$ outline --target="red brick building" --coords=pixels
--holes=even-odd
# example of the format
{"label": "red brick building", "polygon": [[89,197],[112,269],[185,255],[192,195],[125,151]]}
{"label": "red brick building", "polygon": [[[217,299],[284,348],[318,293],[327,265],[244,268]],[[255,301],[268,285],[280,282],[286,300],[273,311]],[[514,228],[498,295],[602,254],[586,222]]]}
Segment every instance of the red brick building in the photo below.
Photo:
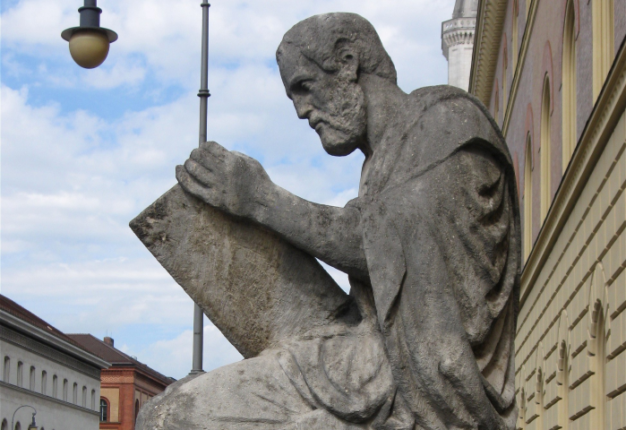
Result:
{"label": "red brick building", "polygon": [[103,369],[101,373],[100,408],[100,429],[133,430],[139,410],[149,399],[165,390],[167,386],[175,381],[173,378],[167,377],[115,348],[113,338],[105,337],[103,341],[89,334],[70,334],[69,336],[86,350],[112,364],[109,369]]}

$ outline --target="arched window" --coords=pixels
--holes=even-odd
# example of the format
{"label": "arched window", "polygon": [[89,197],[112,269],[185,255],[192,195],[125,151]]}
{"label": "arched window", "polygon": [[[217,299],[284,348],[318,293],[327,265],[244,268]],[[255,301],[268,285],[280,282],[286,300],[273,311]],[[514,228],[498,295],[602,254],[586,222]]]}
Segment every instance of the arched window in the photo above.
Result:
{"label": "arched window", "polygon": [[58,392],[58,378],[56,374],[54,376],[53,374],[52,390],[52,394],[51,394],[53,398],[57,398]]}
{"label": "arched window", "polygon": [[17,386],[22,387],[23,385],[23,363],[20,361],[19,360],[17,367]]}
{"label": "arched window", "polygon": [[544,421],[543,398],[543,372],[541,368],[537,368],[537,373],[536,388],[535,401],[537,405],[536,410],[538,414],[537,423],[535,427],[536,430],[544,430],[543,421]]}
{"label": "arched window", "polygon": [[68,380],[66,379],[64,379],[63,384],[63,400],[66,401],[68,400]]}
{"label": "arched window", "polygon": [[29,389],[34,391],[35,390],[36,374],[36,370],[34,366],[31,366],[30,368],[29,385]]}
{"label": "arched window", "polygon": [[558,401],[558,424],[562,430],[567,430],[569,422],[569,379],[570,365],[569,326],[566,310],[562,310],[559,318],[557,352],[556,381],[559,400]]}
{"label": "arched window", "polygon": [[530,254],[532,246],[532,239],[533,235],[532,228],[532,170],[533,166],[532,159],[532,147],[530,135],[528,133],[526,141],[524,175],[524,241],[523,239],[524,247],[524,259],[526,260]]}
{"label": "arched window", "polygon": [[47,391],[47,373],[46,371],[42,371],[41,378],[41,393],[45,395]]}
{"label": "arched window", "polygon": [[512,17],[512,40],[511,47],[512,67],[512,71],[514,75],[517,66],[518,54],[518,36],[519,4],[519,0],[514,0],[513,4]]}
{"label": "arched window", "polygon": [[541,153],[540,180],[541,187],[540,194],[540,207],[541,221],[543,222],[549,210],[551,199],[551,182],[550,178],[551,174],[551,114],[550,109],[551,105],[550,80],[546,73],[544,80],[542,100],[541,121],[541,145],[540,149]]}
{"label": "arched window", "polygon": [[100,402],[100,422],[108,422],[108,403],[106,399],[101,397]]}
{"label": "arched window", "polygon": [[73,385],[73,396],[72,400],[74,404],[78,404],[78,384],[75,382]]}
{"label": "arched window", "polygon": [[537,430],[545,430],[545,417],[546,413],[545,406],[545,390],[544,357],[544,350],[541,342],[540,342],[536,351],[536,368],[535,391],[534,399],[536,404],[535,407],[535,415],[537,415],[534,421],[536,422],[534,429]]}
{"label": "arched window", "polygon": [[569,0],[567,4],[565,19],[563,43],[562,78],[562,107],[563,117],[562,162],[563,174],[566,170],[576,145],[577,130],[576,129],[576,117],[577,113],[576,102],[576,38],[575,9],[573,0]]}
{"label": "arched window", "polygon": [[591,380],[591,405],[593,408],[591,412],[591,424],[590,428],[597,429],[604,429],[606,422],[605,418],[607,397],[606,394],[606,377],[605,370],[607,359],[606,360],[607,324],[607,311],[606,282],[602,265],[597,263],[591,278],[589,301],[589,326],[588,331],[589,335],[588,348],[588,353],[590,357],[590,369],[593,373]]}
{"label": "arched window", "polygon": [[3,381],[7,383],[11,382],[10,381],[10,357],[6,356],[4,358],[3,377]]}
{"label": "arched window", "polygon": [[135,403],[135,421],[136,423],[139,412],[140,407],[138,398],[137,400],[136,398]]}
{"label": "arched window", "polygon": [[[502,110],[503,114],[502,125],[504,122],[504,117],[506,114],[508,101],[507,100],[507,84],[508,62],[508,51],[505,45],[503,52],[502,76]],[[505,39],[506,41],[506,34]]]}
{"label": "arched window", "polygon": [[498,124],[500,123],[499,119],[500,103],[500,95],[498,86],[498,82],[496,79],[496,87],[494,105],[494,118]]}
{"label": "arched window", "polygon": [[612,63],[614,56],[614,0],[592,0],[592,17],[593,57],[593,99],[595,100],[599,95]]}
{"label": "arched window", "polygon": [[83,386],[82,391],[82,406],[86,408],[87,406],[87,387],[85,386]]}
{"label": "arched window", "polygon": [[8,430],[8,423],[6,419],[5,418],[2,422],[0,429],[3,430]]}
{"label": "arched window", "polygon": [[19,421],[15,424],[14,430],[21,430],[21,425]]}
{"label": "arched window", "polygon": [[91,394],[91,408],[92,410],[96,410],[96,393],[95,389],[92,389]]}

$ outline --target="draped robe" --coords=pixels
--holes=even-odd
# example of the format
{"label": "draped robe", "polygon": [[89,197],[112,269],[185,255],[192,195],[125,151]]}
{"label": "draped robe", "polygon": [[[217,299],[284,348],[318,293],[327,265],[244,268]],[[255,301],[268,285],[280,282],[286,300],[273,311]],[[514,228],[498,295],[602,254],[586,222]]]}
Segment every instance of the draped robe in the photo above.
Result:
{"label": "draped robe", "polygon": [[[447,86],[418,89],[410,95],[411,122],[393,125],[393,138],[385,138],[365,165],[358,198],[347,205],[360,211],[369,280],[350,279],[353,306],[328,325],[297,339],[291,339],[259,356],[214,371],[178,387],[178,402],[164,401],[157,407],[164,421],[159,428],[181,428],[199,420],[207,423],[205,428],[234,429],[458,429],[513,430],[517,416],[514,393],[514,338],[519,290],[520,254],[519,213],[515,175],[505,141],[482,104],[466,92]],[[168,422],[168,411],[180,403],[190,405],[185,414],[202,416],[188,421]]]}

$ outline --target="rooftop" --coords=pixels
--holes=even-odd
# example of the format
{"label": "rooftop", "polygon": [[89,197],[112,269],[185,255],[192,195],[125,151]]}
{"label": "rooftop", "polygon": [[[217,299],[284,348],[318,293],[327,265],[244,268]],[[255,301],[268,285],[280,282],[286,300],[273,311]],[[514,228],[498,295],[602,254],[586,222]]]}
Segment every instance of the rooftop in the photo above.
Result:
{"label": "rooftop", "polygon": [[109,367],[109,363],[91,352],[70,337],[48,323],[36,315],[2,294],[0,294],[0,321],[5,325],[26,335],[70,355],[99,369],[105,369]]}
{"label": "rooftop", "polygon": [[51,334],[75,346],[86,349],[65,334],[48,323],[39,317],[7,297],[1,294],[0,295],[0,310],[4,311],[26,322]]}
{"label": "rooftop", "polygon": [[85,349],[104,360],[112,364],[112,370],[116,367],[133,367],[167,386],[176,380],[166,376],[151,368],[145,364],[128,355],[102,340],[101,340],[90,334],[68,334],[71,338]]}

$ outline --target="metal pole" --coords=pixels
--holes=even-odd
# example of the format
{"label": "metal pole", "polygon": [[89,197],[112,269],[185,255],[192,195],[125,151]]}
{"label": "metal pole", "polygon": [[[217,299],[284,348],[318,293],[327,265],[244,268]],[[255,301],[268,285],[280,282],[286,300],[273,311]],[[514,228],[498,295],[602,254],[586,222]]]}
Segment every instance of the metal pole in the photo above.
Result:
{"label": "metal pole", "polygon": [[[199,144],[206,142],[207,138],[207,104],[210,93],[208,89],[208,42],[209,36],[208,32],[209,22],[209,9],[210,5],[207,0],[203,0],[201,4],[203,17],[202,26],[201,70],[201,86],[198,95],[200,99]],[[192,367],[191,374],[203,373],[203,311],[197,303],[194,304],[193,352]]]}

